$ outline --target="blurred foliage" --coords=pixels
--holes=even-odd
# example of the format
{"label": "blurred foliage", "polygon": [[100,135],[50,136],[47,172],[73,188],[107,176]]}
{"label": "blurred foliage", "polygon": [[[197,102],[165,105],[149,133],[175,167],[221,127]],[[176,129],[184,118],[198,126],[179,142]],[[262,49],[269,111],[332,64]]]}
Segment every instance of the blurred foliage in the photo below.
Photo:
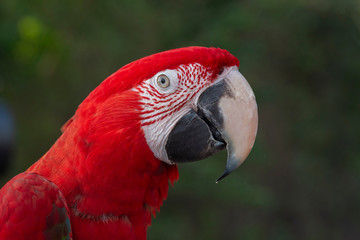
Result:
{"label": "blurred foliage", "polygon": [[225,165],[225,153],[221,153],[207,160],[180,166],[180,180],[169,192],[169,197],[148,231],[149,239],[243,239],[360,239],[360,112],[360,2],[353,0],[338,1],[334,0],[264,0],[252,1],[212,0],[148,1],[144,0],[62,1],[40,1],[1,0],[0,5],[0,94],[12,108],[16,119],[17,131],[16,157],[10,171],[0,179],[1,186],[12,176],[24,170],[44,154],[60,134],[59,128],[74,112],[77,106],[103,79],[128,62],[159,51],[191,45],[214,46],[227,49],[241,60],[240,69],[252,86],[258,100],[260,124],[256,144],[249,158],[240,169],[218,184],[214,183]]}

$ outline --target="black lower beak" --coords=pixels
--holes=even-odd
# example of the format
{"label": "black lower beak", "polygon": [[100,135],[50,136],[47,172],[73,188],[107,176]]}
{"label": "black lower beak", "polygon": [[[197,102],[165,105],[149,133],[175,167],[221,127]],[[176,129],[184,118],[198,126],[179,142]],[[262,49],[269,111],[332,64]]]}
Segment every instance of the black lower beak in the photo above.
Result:
{"label": "black lower beak", "polygon": [[199,114],[192,110],[191,110],[181,118],[177,123],[169,135],[168,140],[165,147],[169,160],[178,163],[197,161],[205,158],[225,148],[226,144],[217,129],[209,122]]}

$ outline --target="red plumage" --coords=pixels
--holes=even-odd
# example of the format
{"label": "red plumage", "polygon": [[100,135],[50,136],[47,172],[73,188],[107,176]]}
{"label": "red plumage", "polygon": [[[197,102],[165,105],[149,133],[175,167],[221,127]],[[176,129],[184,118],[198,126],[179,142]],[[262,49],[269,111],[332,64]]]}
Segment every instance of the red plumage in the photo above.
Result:
{"label": "red plumage", "polygon": [[1,200],[0,217],[0,239],[12,239],[17,240],[24,239],[63,239],[70,234],[69,210],[67,207],[66,201],[64,197],[57,186],[40,175],[33,173],[21,173],[8,182],[0,191]]}
{"label": "red plumage", "polygon": [[[141,128],[141,107],[139,103],[140,97],[132,88],[162,70],[177,68],[180,64],[198,63],[211,70],[214,76],[225,66],[238,65],[238,60],[227,51],[214,48],[190,47],[163,52],[146,57],[131,63],[118,70],[97,87],[80,105],[75,114],[63,127],[63,133],[47,153],[24,173],[19,175],[9,182],[0,192],[1,197],[0,236],[6,236],[11,230],[9,221],[20,229],[26,225],[30,228],[36,229],[38,236],[42,234],[43,225],[37,227],[35,223],[43,224],[44,220],[32,218],[35,214],[40,218],[44,218],[39,207],[16,200],[19,194],[24,199],[37,190],[31,184],[37,184],[27,180],[33,176],[42,176],[45,187],[50,184],[54,188],[47,188],[40,194],[34,195],[39,202],[45,197],[50,205],[59,200],[54,198],[54,192],[58,188],[64,196],[70,211],[71,225],[74,239],[146,239],[146,230],[151,222],[151,215],[156,213],[167,196],[168,182],[172,183],[178,179],[178,173],[176,165],[169,165],[155,158],[147,143]],[[28,221],[10,221],[7,216],[11,213],[25,216]],[[27,181],[26,185],[19,189],[15,188],[19,181]],[[24,239],[19,236],[11,239]],[[43,239],[39,236],[32,239]]]}

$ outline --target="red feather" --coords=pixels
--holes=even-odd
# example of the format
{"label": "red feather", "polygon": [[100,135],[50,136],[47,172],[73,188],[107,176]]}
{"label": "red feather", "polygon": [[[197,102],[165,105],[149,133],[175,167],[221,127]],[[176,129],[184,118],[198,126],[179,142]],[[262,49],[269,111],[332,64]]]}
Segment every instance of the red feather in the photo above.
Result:
{"label": "red feather", "polygon": [[38,174],[25,173],[21,173],[8,182],[0,191],[1,200],[0,205],[0,239],[12,239],[17,240],[24,239],[70,239],[69,211],[64,197],[56,185]]}

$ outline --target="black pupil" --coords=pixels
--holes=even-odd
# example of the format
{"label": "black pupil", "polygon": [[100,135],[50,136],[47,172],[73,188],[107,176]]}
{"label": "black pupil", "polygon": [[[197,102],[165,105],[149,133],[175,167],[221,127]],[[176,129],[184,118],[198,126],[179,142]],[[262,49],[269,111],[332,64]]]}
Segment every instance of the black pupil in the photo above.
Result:
{"label": "black pupil", "polygon": [[165,84],[166,83],[166,79],[165,78],[161,78],[160,81],[161,84]]}

